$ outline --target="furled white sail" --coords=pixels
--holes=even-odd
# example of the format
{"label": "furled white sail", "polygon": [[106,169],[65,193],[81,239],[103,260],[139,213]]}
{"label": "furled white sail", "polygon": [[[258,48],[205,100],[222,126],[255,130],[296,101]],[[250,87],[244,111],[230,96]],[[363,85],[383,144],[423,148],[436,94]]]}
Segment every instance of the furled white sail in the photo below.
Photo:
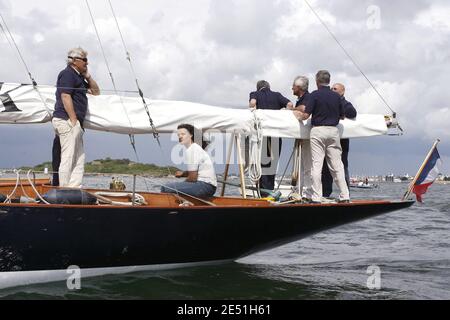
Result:
{"label": "furled white sail", "polygon": [[[259,123],[263,136],[291,138],[309,138],[310,122],[299,122],[290,110],[258,110],[252,111],[245,107],[238,109],[212,106],[203,104],[180,101],[154,100],[147,99],[150,115],[158,132],[163,133],[173,133],[180,123],[189,123],[200,129],[206,130],[211,129],[227,132],[235,131],[250,135],[255,129],[255,124]],[[139,134],[152,133],[149,119],[140,97],[123,97],[115,95],[108,95],[92,96],[88,95],[89,103],[88,113],[84,124],[85,128],[89,129],[126,134]],[[55,87],[41,87],[33,88],[33,86],[7,83],[0,83],[0,123],[44,123],[50,121],[55,103]],[[342,137],[346,138],[375,136],[386,134],[388,129],[383,115],[361,114],[354,120],[344,119],[339,125]]]}

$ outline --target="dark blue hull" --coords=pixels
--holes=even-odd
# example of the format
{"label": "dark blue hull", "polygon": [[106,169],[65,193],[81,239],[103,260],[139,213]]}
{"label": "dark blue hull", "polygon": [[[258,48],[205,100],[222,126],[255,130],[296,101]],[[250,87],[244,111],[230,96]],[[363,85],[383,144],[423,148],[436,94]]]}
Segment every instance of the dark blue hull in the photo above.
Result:
{"label": "dark blue hull", "polygon": [[76,265],[82,268],[99,268],[188,263],[235,259],[304,238],[321,231],[349,223],[411,206],[413,201],[394,202],[374,201],[361,203],[314,205],[294,205],[259,207],[188,207],[166,208],[132,207],[82,206],[37,205],[30,206],[17,204],[0,204],[0,272],[48,270],[64,269],[71,265]]}

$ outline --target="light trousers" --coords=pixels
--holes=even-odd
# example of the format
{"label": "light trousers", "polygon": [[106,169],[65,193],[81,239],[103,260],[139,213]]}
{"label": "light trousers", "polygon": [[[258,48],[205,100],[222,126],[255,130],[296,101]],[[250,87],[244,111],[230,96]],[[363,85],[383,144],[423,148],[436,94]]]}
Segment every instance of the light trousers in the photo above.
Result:
{"label": "light trousers", "polygon": [[340,138],[338,128],[333,126],[319,126],[311,128],[310,138],[312,162],[312,189],[313,193],[312,200],[320,202],[322,198],[322,184],[321,180],[323,163],[325,158],[331,174],[340,191],[339,200],[349,200],[349,190],[345,180],[344,166],[341,157],[342,151],[340,143]]}
{"label": "light trousers", "polygon": [[306,139],[302,139],[300,143],[301,143],[301,169],[302,169],[300,182],[301,192],[302,197],[309,198],[307,199],[312,199],[312,177],[311,173],[312,169],[312,164],[311,147],[310,140]]}
{"label": "light trousers", "polygon": [[56,133],[59,136],[61,145],[61,161],[58,172],[59,172],[59,186],[65,187],[81,188],[84,172],[84,168],[85,156],[83,142],[83,130],[78,120],[74,127],[70,121],[58,118],[53,118],[52,123]]}

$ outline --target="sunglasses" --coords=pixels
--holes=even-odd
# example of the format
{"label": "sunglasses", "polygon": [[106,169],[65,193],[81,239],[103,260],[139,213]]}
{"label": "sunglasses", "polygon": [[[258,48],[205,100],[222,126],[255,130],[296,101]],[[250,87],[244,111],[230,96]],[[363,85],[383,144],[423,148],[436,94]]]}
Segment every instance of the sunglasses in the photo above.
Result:
{"label": "sunglasses", "polygon": [[71,56],[67,57],[75,60],[76,59],[81,60],[85,62],[88,62],[88,59],[87,58],[73,57],[69,57]]}

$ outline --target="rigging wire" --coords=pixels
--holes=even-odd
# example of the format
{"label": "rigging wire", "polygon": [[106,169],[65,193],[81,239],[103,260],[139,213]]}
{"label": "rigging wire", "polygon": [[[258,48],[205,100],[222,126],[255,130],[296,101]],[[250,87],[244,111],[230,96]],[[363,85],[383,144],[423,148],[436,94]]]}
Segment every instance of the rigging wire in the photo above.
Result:
{"label": "rigging wire", "polygon": [[[88,0],[86,0],[86,3],[91,19],[93,25],[102,53],[110,78],[114,89],[115,94],[119,96],[121,104],[124,110],[131,128],[133,129],[133,126],[125,107],[122,96],[119,95],[115,81],[107,58],[104,49],[94,18]],[[130,143],[134,151],[137,161],[140,162],[136,147],[134,135],[130,134],[129,135]]]}
{"label": "rigging wire", "polygon": [[[156,186],[160,186],[176,192],[178,197],[179,197],[179,194],[181,194],[192,198],[201,202],[212,206],[216,206],[215,204],[211,202],[206,200],[192,195],[184,192],[180,191],[173,187],[158,183],[149,182],[151,185]],[[148,179],[147,177],[143,177],[144,181]]]}
{"label": "rigging wire", "polygon": [[[46,85],[37,85],[37,87],[43,87],[61,89],[80,90],[87,90],[84,88],[66,87],[62,86]],[[103,89],[102,87],[101,91],[104,92],[124,93],[138,93],[138,91],[134,90],[120,90],[113,88],[115,89]],[[22,84],[25,85],[31,85],[29,84]]]}
{"label": "rigging wire", "polygon": [[[3,24],[4,25],[8,34],[12,41],[20,59],[26,70],[26,71],[30,78],[33,85],[34,86],[38,85],[37,84],[30,71],[27,64],[24,59],[10,31],[2,14],[0,12],[0,16],[3,23],[1,26],[2,31],[6,34],[4,27],[3,29]],[[7,39],[11,46],[11,43],[8,38],[8,36]]]}
{"label": "rigging wire", "polygon": [[130,67],[135,80],[136,85],[140,96],[142,100],[144,107],[149,119],[150,125],[152,129],[154,138],[157,140],[159,146],[162,148],[159,138],[159,134],[154,124],[149,111],[148,106],[142,91],[139,85],[138,79],[137,78],[136,73],[131,60],[131,56],[125,43],[125,41],[118,22],[114,9],[110,0],[108,0],[111,10],[113,16],[120,36],[122,43],[124,49],[126,54],[126,58],[129,62]]}
{"label": "rigging wire", "polygon": [[[164,150],[163,149],[159,138],[159,134],[156,127],[150,114],[149,109],[142,90],[141,90],[132,61],[131,60],[131,56],[125,43],[125,41],[118,22],[111,0],[108,0],[111,11],[116,24],[126,56],[126,58],[128,61],[140,96],[149,120],[153,135],[157,142],[162,154],[165,156]],[[167,164],[167,169],[170,176],[172,173],[169,166]],[[175,190],[179,197],[179,192],[176,188]]]}
{"label": "rigging wire", "polygon": [[11,42],[10,42],[3,26],[5,27],[8,34],[11,39],[23,65],[32,83],[34,89],[35,89],[44,105],[50,117],[52,117],[51,109],[50,109],[41,93],[38,88],[37,83],[32,75],[28,66],[24,59],[18,46],[2,14],[0,12],[1,21],[2,19],[3,24],[4,25],[0,24],[2,30],[10,45],[11,47]]}
{"label": "rigging wire", "polygon": [[[66,89],[75,90],[81,90],[85,91],[87,89],[83,88],[79,88],[62,86],[47,85],[43,84],[39,84],[35,87],[46,88]],[[135,90],[124,90],[106,89],[101,89],[102,92],[117,92],[130,94],[132,93],[134,94],[139,92]],[[16,88],[18,88],[21,86],[27,86],[27,85],[31,86],[34,84],[30,83],[22,83]],[[15,83],[2,83],[5,84],[17,84]]]}
{"label": "rigging wire", "polygon": [[[15,169],[13,170],[4,170],[4,173],[14,173],[16,176],[16,183],[15,187],[11,193],[7,197],[4,203],[10,203],[13,196],[21,183],[20,175],[21,169]],[[47,171],[35,171],[29,170],[27,173],[27,178],[30,185],[33,189],[42,202],[48,204],[41,196],[35,188],[33,183],[30,177],[30,173],[48,174],[52,174],[56,172],[51,171],[45,172]],[[146,185],[148,184],[154,187],[164,187],[171,190],[175,191],[177,190],[162,183],[157,183],[152,180],[144,175],[136,175],[143,179]],[[216,206],[216,204],[201,198],[179,191],[178,193],[189,197],[207,205]],[[104,177],[105,175],[115,175],[115,173],[99,173],[90,172],[91,175]],[[135,175],[131,174],[123,174],[122,176],[128,177],[132,178]],[[116,195],[119,193],[115,192],[113,193]]]}
{"label": "rigging wire", "polygon": [[295,152],[295,148],[293,148],[293,150],[291,154],[287,164],[285,168],[282,176],[278,184],[276,189],[274,190],[277,191],[280,189],[280,188],[286,173],[292,159]]}
{"label": "rigging wire", "polygon": [[[392,113],[392,114],[394,118],[396,117],[396,113],[390,106],[372,82],[363,71],[359,65],[345,48],[326,24],[315,10],[310,4],[308,0],[304,0],[304,1],[319,21],[324,27],[335,41],[358,70],[368,82],[373,89],[382,101]],[[398,128],[403,132],[403,130],[398,124]]]}
{"label": "rigging wire", "polygon": [[[0,23],[0,27],[10,47],[12,52],[15,52],[15,49],[10,39],[7,34],[6,30],[4,28],[2,23]],[[14,56],[18,59],[19,64],[21,64],[20,58],[17,58],[17,55]]]}

